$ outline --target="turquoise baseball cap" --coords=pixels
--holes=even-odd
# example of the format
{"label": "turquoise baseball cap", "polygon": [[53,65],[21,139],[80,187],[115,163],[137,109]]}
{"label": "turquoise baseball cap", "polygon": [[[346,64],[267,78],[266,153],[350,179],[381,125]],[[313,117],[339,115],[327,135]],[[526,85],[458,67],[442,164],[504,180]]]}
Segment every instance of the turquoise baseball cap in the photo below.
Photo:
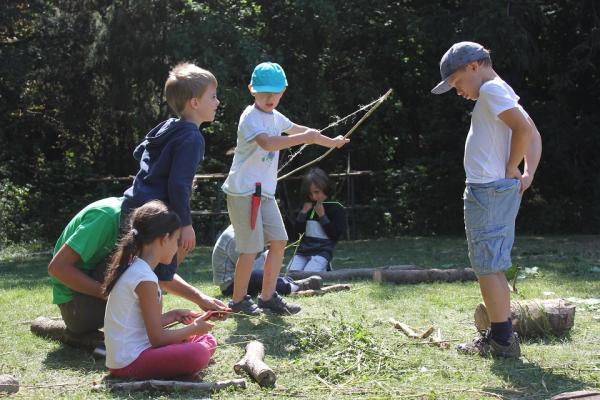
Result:
{"label": "turquoise baseball cap", "polygon": [[270,62],[263,62],[255,67],[254,71],[253,71],[250,84],[255,92],[260,93],[280,93],[288,86],[286,76],[284,70],[279,64]]}

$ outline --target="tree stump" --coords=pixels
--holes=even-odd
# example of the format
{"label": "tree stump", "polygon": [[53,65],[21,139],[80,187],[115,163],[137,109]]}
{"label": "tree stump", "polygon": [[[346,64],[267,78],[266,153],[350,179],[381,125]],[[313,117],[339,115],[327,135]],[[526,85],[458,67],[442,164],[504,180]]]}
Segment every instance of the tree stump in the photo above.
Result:
{"label": "tree stump", "polygon": [[9,394],[16,393],[19,391],[19,384],[18,380],[14,377],[10,375],[0,375],[0,393],[5,393]]}
{"label": "tree stump", "polygon": [[[548,300],[541,300],[511,301],[511,314],[513,329],[520,337],[542,337],[551,334],[558,336],[563,335],[573,327],[576,308],[575,305],[562,299]],[[479,331],[483,331],[487,329],[491,326],[487,310],[484,304],[480,303],[476,308],[474,317],[476,326]]]}
{"label": "tree stump", "polygon": [[246,345],[246,353],[244,357],[234,365],[234,371],[240,375],[244,371],[250,375],[261,387],[274,385],[276,380],[276,376],[274,372],[264,361],[265,352],[264,345],[258,341],[252,341]]}
{"label": "tree stump", "polygon": [[82,348],[91,350],[103,343],[104,336],[102,332],[98,331],[86,334],[76,335],[67,330],[65,323],[62,319],[57,320],[44,317],[38,317],[31,323],[30,328],[31,332],[38,336],[55,340],[74,347]]}

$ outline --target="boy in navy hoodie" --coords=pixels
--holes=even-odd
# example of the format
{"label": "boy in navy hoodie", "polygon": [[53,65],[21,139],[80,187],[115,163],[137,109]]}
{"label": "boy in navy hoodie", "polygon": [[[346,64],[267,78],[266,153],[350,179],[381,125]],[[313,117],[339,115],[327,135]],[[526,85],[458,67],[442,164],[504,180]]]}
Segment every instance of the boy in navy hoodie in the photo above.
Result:
{"label": "boy in navy hoodie", "polygon": [[[204,156],[205,142],[200,130],[200,124],[213,121],[219,102],[216,95],[217,81],[212,73],[189,63],[182,63],[172,69],[165,84],[165,96],[168,104],[180,118],[171,118],[160,123],[147,134],[144,140],[134,151],[134,158],[139,161],[140,167],[132,186],[125,191],[121,215],[121,226],[124,231],[130,230],[128,217],[132,210],[154,199],[161,200],[177,213],[182,222],[180,249],[170,265],[160,264],[155,271],[161,281],[170,281],[179,279],[175,272],[178,264],[182,262],[186,255],[195,248],[196,240],[191,218],[190,201],[194,176]],[[184,285],[184,291],[193,290],[189,285]],[[175,293],[188,297],[183,293]]]}

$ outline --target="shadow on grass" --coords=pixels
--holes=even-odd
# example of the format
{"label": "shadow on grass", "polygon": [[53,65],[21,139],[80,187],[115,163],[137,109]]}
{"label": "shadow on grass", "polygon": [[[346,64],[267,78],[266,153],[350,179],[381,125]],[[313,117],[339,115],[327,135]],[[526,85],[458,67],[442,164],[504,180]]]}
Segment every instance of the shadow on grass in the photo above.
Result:
{"label": "shadow on grass", "polygon": [[546,399],[563,392],[580,390],[588,386],[586,383],[550,369],[541,367],[535,363],[525,362],[521,359],[516,360],[502,359],[494,359],[491,369],[492,373],[500,377],[510,385],[516,388],[515,390],[510,390],[499,388],[487,388],[483,390],[516,399],[522,398],[533,399]]}
{"label": "shadow on grass", "polygon": [[237,316],[236,319],[237,324],[233,332],[224,342],[232,345],[237,343],[244,354],[247,341],[257,340],[263,343],[265,347],[265,352],[269,357],[284,358],[298,358],[300,354],[293,350],[298,340],[295,333],[292,325],[286,321],[286,318],[275,316],[257,318]]}
{"label": "shadow on grass", "polygon": [[54,350],[50,351],[42,362],[46,368],[50,369],[61,370],[67,369],[89,373],[94,372],[106,372],[105,362],[104,358],[96,359],[92,356],[92,352],[85,350],[68,346],[64,344]]}

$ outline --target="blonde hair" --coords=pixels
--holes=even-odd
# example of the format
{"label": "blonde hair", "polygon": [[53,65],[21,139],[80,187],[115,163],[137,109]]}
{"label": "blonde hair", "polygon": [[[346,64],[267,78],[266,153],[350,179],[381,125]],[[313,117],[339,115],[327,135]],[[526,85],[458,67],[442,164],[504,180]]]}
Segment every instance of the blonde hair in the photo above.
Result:
{"label": "blonde hair", "polygon": [[183,112],[188,101],[195,97],[201,97],[211,84],[217,86],[217,81],[214,75],[209,71],[190,63],[180,63],[171,70],[165,84],[165,96],[168,104],[175,113],[179,116]]}

